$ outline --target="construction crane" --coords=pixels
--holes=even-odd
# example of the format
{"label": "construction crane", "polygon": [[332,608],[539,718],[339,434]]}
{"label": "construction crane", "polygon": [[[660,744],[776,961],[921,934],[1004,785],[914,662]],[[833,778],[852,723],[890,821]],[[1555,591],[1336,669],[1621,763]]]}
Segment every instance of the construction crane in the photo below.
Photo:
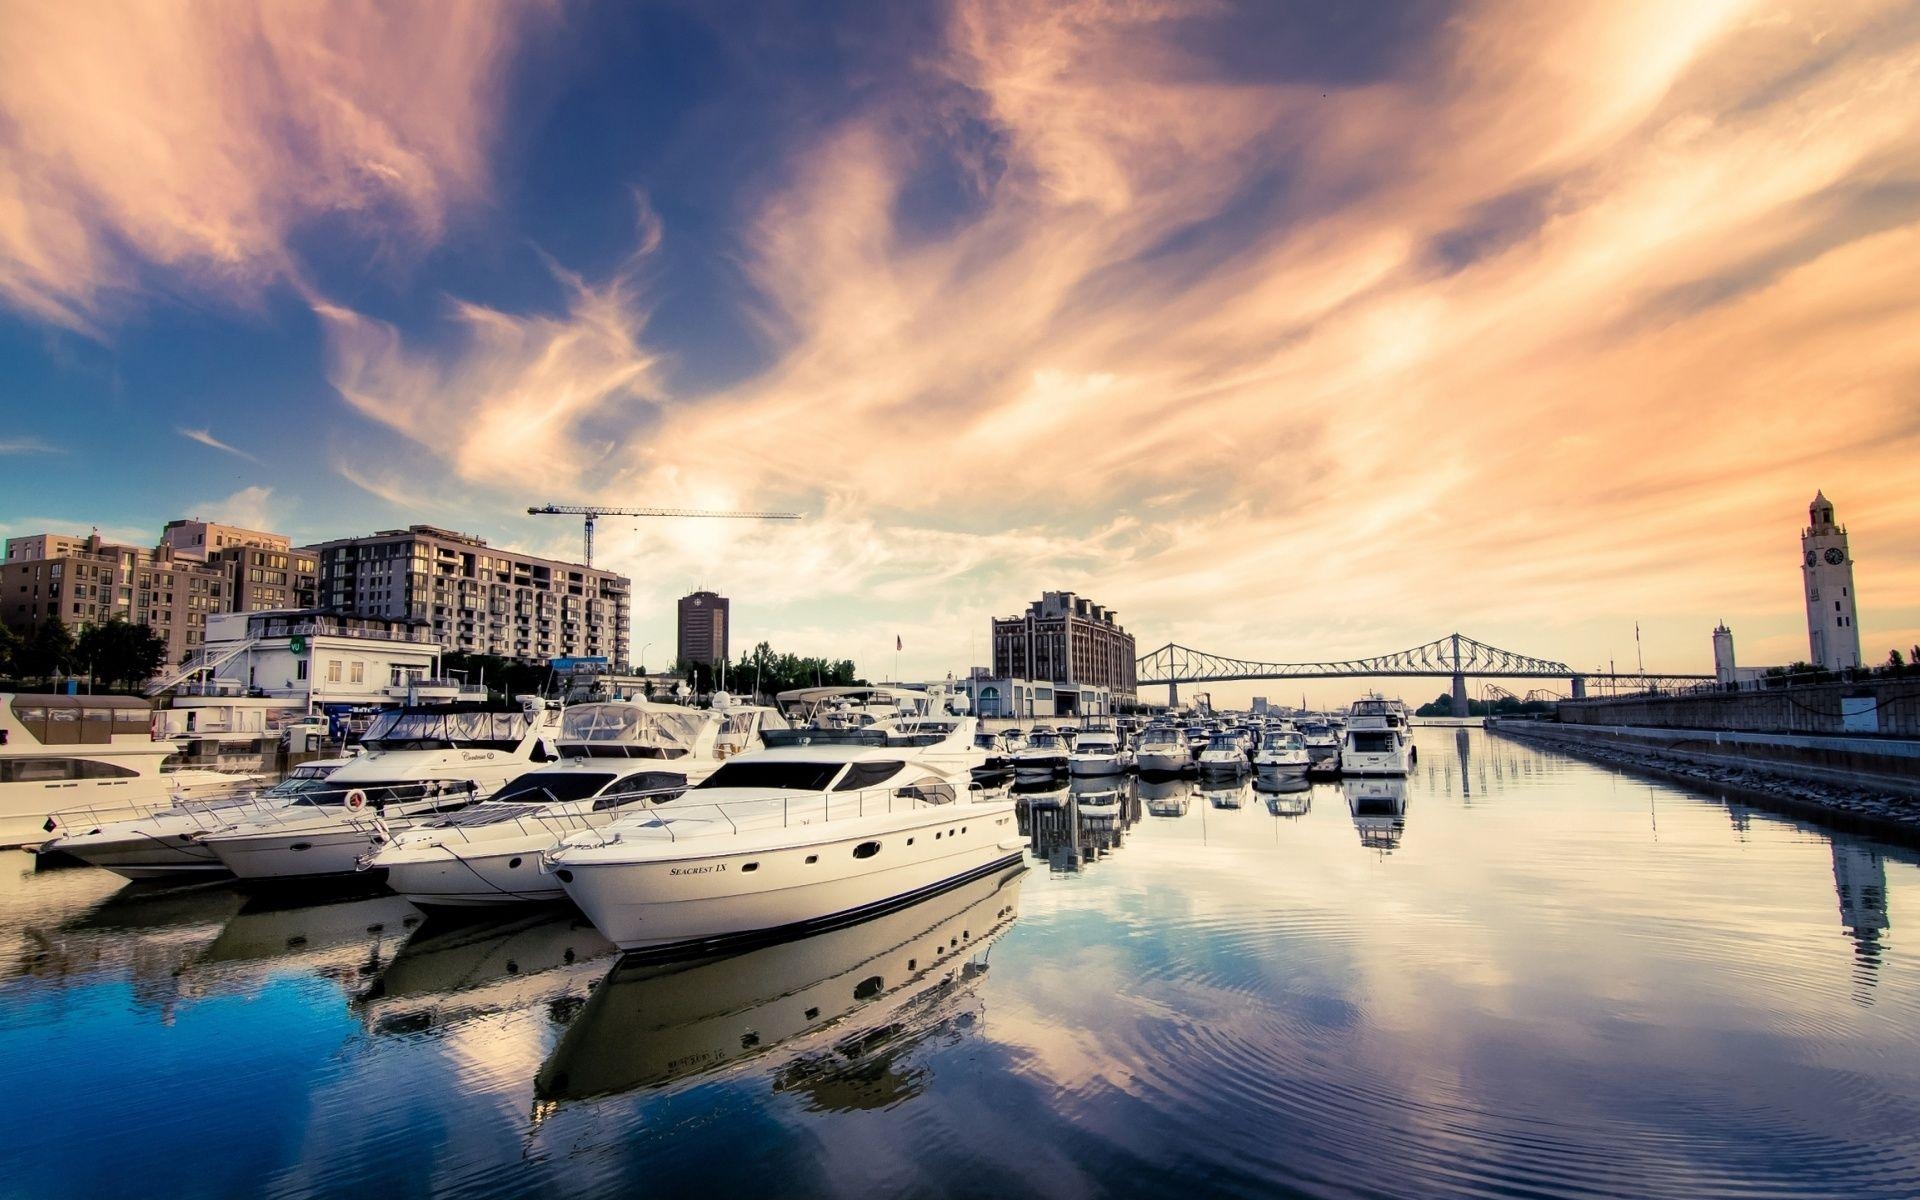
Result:
{"label": "construction crane", "polygon": [[786,512],[729,511],[656,508],[620,508],[601,506],[550,505],[528,508],[529,515],[577,515],[583,517],[583,548],[585,565],[592,567],[595,523],[599,518],[608,516],[625,517],[717,518],[768,520],[799,520],[802,514]]}

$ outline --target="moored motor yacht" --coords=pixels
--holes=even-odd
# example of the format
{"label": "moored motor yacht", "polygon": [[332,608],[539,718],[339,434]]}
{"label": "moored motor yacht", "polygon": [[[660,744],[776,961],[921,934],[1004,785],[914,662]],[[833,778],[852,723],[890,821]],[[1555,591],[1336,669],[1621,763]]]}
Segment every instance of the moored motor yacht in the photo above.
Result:
{"label": "moored motor yacht", "polygon": [[635,701],[616,701],[571,707],[563,713],[558,743],[561,760],[520,775],[484,802],[399,832],[361,857],[364,867],[386,870],[388,886],[421,908],[561,901],[565,894],[558,880],[539,870],[539,854],[570,833],[611,823],[637,806],[669,800],[704,780],[735,754],[720,737],[728,721],[740,715],[738,709],[700,710]]}
{"label": "moored motor yacht", "polygon": [[1197,763],[1199,770],[1206,774],[1237,774],[1246,770],[1249,764],[1246,747],[1240,736],[1233,733],[1214,733],[1198,756]]}
{"label": "moored motor yacht", "polygon": [[1302,735],[1290,730],[1282,732],[1269,732],[1265,734],[1253,761],[1256,772],[1272,776],[1304,776],[1310,764],[1309,754]]}
{"label": "moored motor yacht", "polygon": [[1411,745],[1404,705],[1400,701],[1384,699],[1376,695],[1359,700],[1353,704],[1341,751],[1341,770],[1344,775],[1370,775],[1403,776],[1408,773],[1417,753]]}
{"label": "moored motor yacht", "polygon": [[1130,757],[1121,747],[1117,736],[1112,730],[1095,728],[1082,731],[1077,739],[1068,759],[1068,769],[1074,776],[1104,776],[1124,773],[1130,765]]}
{"label": "moored motor yacht", "polygon": [[1192,754],[1187,736],[1179,729],[1169,726],[1151,726],[1143,732],[1134,753],[1135,764],[1141,773],[1176,773],[1185,771],[1192,766]]}
{"label": "moored motor yacht", "polygon": [[1308,774],[1317,777],[1328,777],[1337,776],[1340,770],[1340,758],[1341,738],[1331,723],[1325,720],[1312,719],[1302,721],[1297,728],[1304,741],[1308,754]]}
{"label": "moored motor yacht", "polygon": [[364,752],[328,778],[323,791],[300,797],[284,807],[256,813],[199,836],[241,880],[288,880],[350,875],[358,869],[358,859],[396,832],[478,803],[532,766],[556,760],[551,747],[560,725],[560,708],[531,696],[512,710],[473,704],[430,705],[381,712],[360,741]]}
{"label": "moored motor yacht", "polygon": [[208,800],[182,800],[137,817],[90,824],[77,820],[77,814],[55,814],[54,819],[63,832],[41,848],[44,854],[60,853],[131,879],[151,879],[182,875],[226,875],[227,867],[198,835],[226,827],[244,816],[284,807],[300,797],[325,792],[324,782],[351,759],[310,760],[294,767],[281,782],[265,789],[244,791]]}
{"label": "moored motor yacht", "polygon": [[689,943],[715,943],[854,917],[1018,858],[1021,848],[1010,799],[980,799],[964,775],[944,772],[892,751],[873,747],[810,746],[771,749],[734,758],[678,800],[569,837],[543,855],[543,864],[602,932],[625,950]]}
{"label": "moored motor yacht", "polygon": [[15,694],[0,694],[0,847],[39,846],[74,823],[94,824],[142,816],[182,799],[210,799],[260,782],[252,777],[205,770],[172,768],[177,746],[152,736],[153,710],[146,700],[128,697]]}
{"label": "moored motor yacht", "polygon": [[1036,729],[1028,738],[1024,746],[1011,754],[1015,772],[1027,774],[1050,774],[1066,771],[1069,759],[1069,750],[1063,738],[1056,731]]}

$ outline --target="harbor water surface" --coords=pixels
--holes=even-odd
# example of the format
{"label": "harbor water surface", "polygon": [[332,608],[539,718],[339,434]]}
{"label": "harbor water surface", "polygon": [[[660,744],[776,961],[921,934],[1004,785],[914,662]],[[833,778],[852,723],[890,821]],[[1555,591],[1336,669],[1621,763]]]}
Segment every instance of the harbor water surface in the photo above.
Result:
{"label": "harbor water surface", "polygon": [[0,1078],[14,1119],[0,1150],[0,1194],[8,1196],[468,1196],[727,1195],[1920,1196],[1920,960],[1908,928],[1920,917],[1920,855],[1467,730],[1423,728],[1407,783],[1325,782],[1270,794],[1252,783],[1122,781],[1119,791],[1019,783],[1029,862],[863,924],[716,959],[626,963],[571,909],[440,925],[391,895],[251,896],[224,885],[147,889],[89,869],[34,872],[25,854],[0,859],[6,978],[0,984]]}

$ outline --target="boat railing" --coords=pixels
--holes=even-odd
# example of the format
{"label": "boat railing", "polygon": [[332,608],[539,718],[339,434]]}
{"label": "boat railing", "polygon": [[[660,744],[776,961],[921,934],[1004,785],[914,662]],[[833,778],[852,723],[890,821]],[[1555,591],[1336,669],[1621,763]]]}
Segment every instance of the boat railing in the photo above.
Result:
{"label": "boat railing", "polygon": [[[388,817],[412,818],[455,811],[478,803],[485,794],[473,780],[436,780],[364,787],[348,783],[331,786],[332,797],[321,802],[259,806],[244,819],[252,826],[302,828],[315,814],[343,816],[350,827],[379,830]],[[218,828],[232,828],[232,822]]]}
{"label": "boat railing", "polygon": [[724,822],[732,834],[740,834],[743,824],[750,829],[786,828],[907,812],[983,803],[971,790],[963,801],[949,785],[927,788],[910,785],[877,787],[847,791],[805,792],[787,796],[692,804],[677,801],[648,808],[644,820],[614,822],[591,830],[599,841],[569,841],[551,849],[555,853],[571,846],[612,844],[622,839],[622,824],[631,829],[664,830],[669,842],[678,842],[677,822]]}
{"label": "boat railing", "polygon": [[171,796],[146,800],[114,802],[103,801],[75,806],[50,813],[47,820],[54,826],[48,831],[51,837],[108,824],[149,819],[165,813],[180,812],[205,828],[215,828],[231,819],[233,809],[257,804],[266,789],[250,788],[205,795]]}
{"label": "boat railing", "polygon": [[520,810],[473,822],[452,820],[427,826],[428,832],[443,841],[455,837],[464,842],[476,842],[476,831],[500,829],[504,825],[510,825],[523,835],[562,837],[602,826],[631,814],[649,801],[661,804],[685,793],[684,785],[663,788],[562,801],[546,787],[499,803]]}

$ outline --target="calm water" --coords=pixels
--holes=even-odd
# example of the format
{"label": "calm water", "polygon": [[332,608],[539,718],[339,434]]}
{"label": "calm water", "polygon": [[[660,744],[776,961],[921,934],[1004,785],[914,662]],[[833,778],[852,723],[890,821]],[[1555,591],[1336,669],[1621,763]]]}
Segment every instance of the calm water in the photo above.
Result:
{"label": "calm water", "polygon": [[976,884],[866,925],[726,959],[617,969],[609,945],[567,912],[439,928],[391,896],[271,905],[219,886],[145,892],[90,870],[27,874],[24,856],[5,858],[0,890],[7,954],[0,991],[0,1080],[14,1118],[0,1153],[0,1195],[759,1195],[1920,1196],[1920,960],[1904,931],[1920,914],[1917,856],[1471,732],[1421,729],[1419,769],[1403,788],[1331,784],[1270,796],[1251,787],[1140,783],[1113,798],[1022,787],[1032,869]]}

